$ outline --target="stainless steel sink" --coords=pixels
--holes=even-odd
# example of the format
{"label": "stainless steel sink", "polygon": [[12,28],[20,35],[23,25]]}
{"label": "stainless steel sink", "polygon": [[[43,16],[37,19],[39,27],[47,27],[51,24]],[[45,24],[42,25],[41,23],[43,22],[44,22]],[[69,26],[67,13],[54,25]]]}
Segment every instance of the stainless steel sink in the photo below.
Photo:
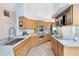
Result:
{"label": "stainless steel sink", "polygon": [[57,35],[55,36],[54,37],[58,39],[62,39],[62,37]]}
{"label": "stainless steel sink", "polygon": [[12,41],[4,44],[5,45],[13,45],[24,39],[25,38],[17,38]]}

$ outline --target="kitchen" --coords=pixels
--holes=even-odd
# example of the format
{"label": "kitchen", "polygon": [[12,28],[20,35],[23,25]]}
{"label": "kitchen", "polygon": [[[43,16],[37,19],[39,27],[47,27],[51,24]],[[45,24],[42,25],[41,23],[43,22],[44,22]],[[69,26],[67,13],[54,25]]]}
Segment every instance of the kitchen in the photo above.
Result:
{"label": "kitchen", "polygon": [[[79,30],[78,30],[79,28],[78,25],[79,25],[79,21],[78,21],[78,13],[79,13],[78,9],[79,9],[79,4],[67,4],[67,3],[64,3],[64,4],[63,3],[0,3],[0,10],[1,12],[0,12],[0,27],[1,29],[0,30],[1,35],[0,35],[0,56],[79,56],[79,51],[78,50],[79,50],[79,40],[78,39],[79,39]],[[37,48],[36,50],[33,51],[32,50],[35,48]],[[41,50],[45,52],[40,52]],[[45,54],[44,53],[47,51],[47,53]],[[37,48],[38,47],[40,46],[40,48]],[[31,53],[29,52],[32,51]],[[47,49],[46,51],[45,49]],[[40,52],[40,54],[38,52]],[[55,11],[53,12],[53,11]],[[44,48],[46,48],[44,49]],[[46,44],[47,44],[47,45]],[[43,45],[44,45],[44,46]],[[48,48],[49,47],[49,48]],[[49,53],[50,52],[50,53]],[[31,53],[32,53],[32,54]]]}

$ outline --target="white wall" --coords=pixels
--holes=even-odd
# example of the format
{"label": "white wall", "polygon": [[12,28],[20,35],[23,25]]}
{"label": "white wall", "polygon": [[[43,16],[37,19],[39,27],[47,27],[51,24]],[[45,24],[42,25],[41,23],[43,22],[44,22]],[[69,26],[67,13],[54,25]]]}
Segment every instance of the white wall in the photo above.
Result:
{"label": "white wall", "polygon": [[8,32],[9,34],[8,30],[9,32],[9,27],[15,27],[16,29],[16,16],[15,12],[10,12],[10,15],[12,16],[8,17],[4,16],[3,13],[4,8],[2,7],[0,7],[0,40],[4,39],[4,38],[8,37]]}
{"label": "white wall", "polygon": [[47,3],[23,3],[25,4],[21,3],[18,3],[16,4],[17,8],[16,7],[17,14],[16,12],[17,16],[16,14],[17,17],[22,16],[26,16],[27,18],[36,19],[34,20],[41,19],[51,19],[52,15],[52,11],[53,13],[52,8],[53,4]]}
{"label": "white wall", "polygon": [[18,19],[19,16],[24,16],[24,11],[25,13],[24,8],[24,3],[17,3],[16,6],[16,18]]}

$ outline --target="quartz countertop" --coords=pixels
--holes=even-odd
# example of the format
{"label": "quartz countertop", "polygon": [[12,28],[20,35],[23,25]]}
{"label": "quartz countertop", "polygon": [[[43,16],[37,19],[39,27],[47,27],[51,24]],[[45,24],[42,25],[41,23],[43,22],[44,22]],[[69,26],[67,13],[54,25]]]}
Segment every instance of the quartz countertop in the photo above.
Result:
{"label": "quartz countertop", "polygon": [[73,39],[68,39],[62,38],[58,38],[54,37],[57,35],[52,35],[53,39],[54,38],[64,46],[69,47],[79,47],[79,40],[74,41]]}

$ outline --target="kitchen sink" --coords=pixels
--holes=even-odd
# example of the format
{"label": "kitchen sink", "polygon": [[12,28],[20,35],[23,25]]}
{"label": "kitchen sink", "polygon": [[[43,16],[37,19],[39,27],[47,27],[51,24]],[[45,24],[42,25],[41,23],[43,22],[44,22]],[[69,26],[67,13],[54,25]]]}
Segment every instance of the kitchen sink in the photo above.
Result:
{"label": "kitchen sink", "polygon": [[54,37],[58,39],[62,39],[63,38],[59,35],[55,35]]}
{"label": "kitchen sink", "polygon": [[13,45],[24,39],[25,38],[17,38],[15,39],[10,42],[3,44],[6,45]]}

